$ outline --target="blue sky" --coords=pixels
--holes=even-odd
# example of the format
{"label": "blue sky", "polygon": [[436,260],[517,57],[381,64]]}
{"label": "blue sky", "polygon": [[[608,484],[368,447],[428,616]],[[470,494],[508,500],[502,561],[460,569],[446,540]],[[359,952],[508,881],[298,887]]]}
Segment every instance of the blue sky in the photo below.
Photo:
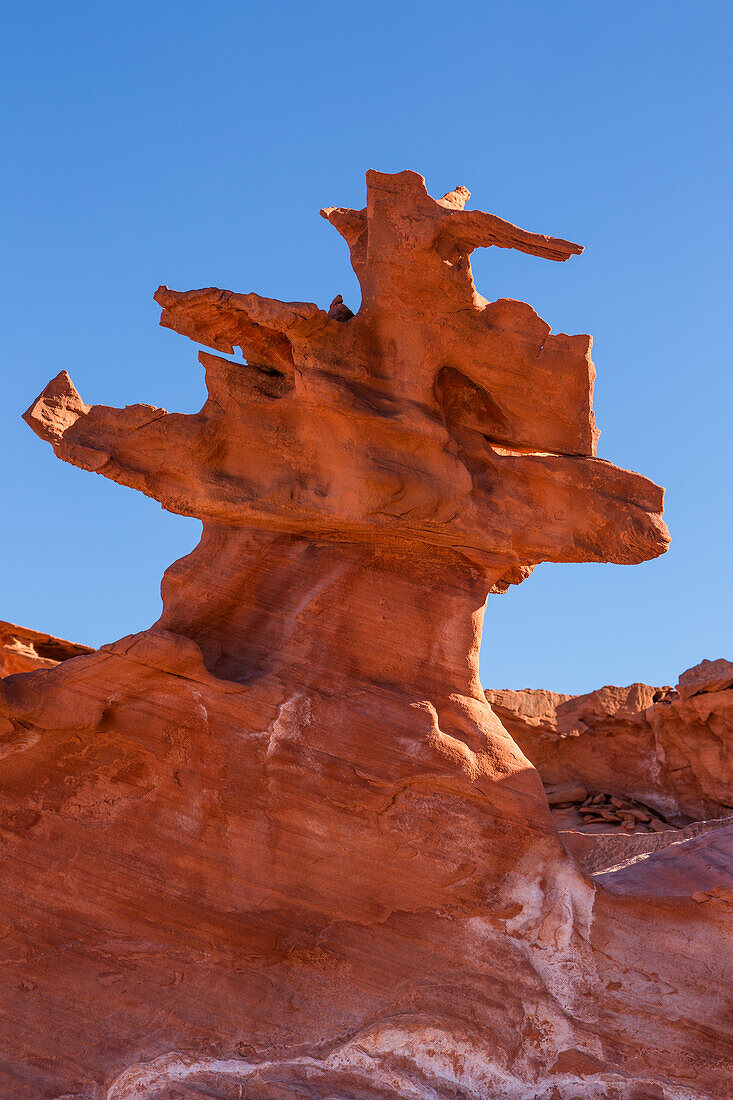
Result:
{"label": "blue sky", "polygon": [[581,692],[606,683],[667,683],[697,661],[731,654],[731,433],[733,394],[730,345],[731,7],[722,2],[511,3],[230,3],[40,3],[7,5],[1,35],[5,167],[0,178],[3,263],[2,506],[7,531],[0,547],[0,617],[95,645],[143,628],[159,617],[161,572],[198,542],[199,523],[171,515],[143,496],[58,461],[19,418],[49,378],[66,368],[87,402],[120,405],[142,401],[185,412],[201,407],[205,391],[193,344],[160,328],[152,294],[161,281],[179,289],[210,285],[327,305],[339,291],[354,308],[359,298],[344,243],[317,214],[321,205],[363,205],[365,169],[420,171],[435,196],[464,183],[476,205],[526,227],[586,244],[584,256],[561,265],[490,248],[473,256],[477,287],[486,296],[528,300],[556,331],[593,333],[600,455],[666,485],[672,547],[664,558],[638,567],[542,565],[526,584],[488,602],[482,656],[484,684]]}

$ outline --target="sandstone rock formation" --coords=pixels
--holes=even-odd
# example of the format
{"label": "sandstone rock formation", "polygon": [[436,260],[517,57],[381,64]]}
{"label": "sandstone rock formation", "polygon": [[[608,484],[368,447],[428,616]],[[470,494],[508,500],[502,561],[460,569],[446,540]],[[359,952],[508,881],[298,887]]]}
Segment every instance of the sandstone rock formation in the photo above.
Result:
{"label": "sandstone rock formation", "polygon": [[733,664],[727,661],[705,661],[680,675],[677,689],[636,684],[626,688],[608,686],[584,696],[562,695],[545,691],[485,691],[486,697],[520,748],[536,766],[545,784],[553,817],[563,839],[586,869],[597,872],[625,860],[693,837],[733,821]]}
{"label": "sandstone rock formation", "polygon": [[525,754],[531,759],[548,787],[575,784],[639,802],[677,826],[733,812],[733,663],[724,660],[705,662],[681,674],[677,688],[656,688],[637,683],[625,688],[608,686],[578,698],[545,691],[486,691],[489,703]]}
{"label": "sandstone rock formation", "polygon": [[27,672],[41,668],[52,668],[61,662],[94,651],[89,647],[80,645],[40,632],[0,620],[0,678],[22,672]]}
{"label": "sandstone rock formation", "polygon": [[201,545],[164,575],[162,617],[154,627],[48,670],[7,678],[0,684],[2,890],[1,902],[3,1049],[0,1080],[16,1100],[179,1100],[184,1097],[572,1098],[723,1097],[730,1068],[723,943],[731,905],[720,880],[725,839],[717,829],[712,873],[704,835],[689,842],[682,895],[668,889],[669,875],[654,869],[639,881],[596,886],[560,842],[538,774],[494,714],[478,683],[477,659],[486,594],[522,581],[538,561],[640,562],[666,549],[660,488],[595,457],[590,337],[553,335],[530,307],[514,301],[485,302],[473,287],[469,258],[474,247],[496,245],[559,261],[582,251],[575,244],[526,232],[466,206],[464,187],[435,202],[419,175],[368,173],[366,209],[322,211],[346,240],[363,295],[355,313],[337,295],[329,310],[215,289],[158,292],[163,324],[220,353],[201,352],[210,398],[193,417],[138,404],[123,410],[85,404],[62,371],[25,416],[60,458],[156,497],[167,509],[204,520]]}

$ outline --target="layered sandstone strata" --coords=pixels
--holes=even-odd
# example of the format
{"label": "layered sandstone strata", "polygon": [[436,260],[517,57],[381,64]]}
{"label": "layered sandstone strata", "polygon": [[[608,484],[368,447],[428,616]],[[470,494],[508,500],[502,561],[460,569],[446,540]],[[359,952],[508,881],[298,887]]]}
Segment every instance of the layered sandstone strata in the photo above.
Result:
{"label": "layered sandstone strata", "polygon": [[529,306],[506,300],[488,303],[474,289],[469,258],[474,247],[496,245],[559,261],[581,252],[577,245],[517,229],[492,215],[467,210],[464,187],[435,202],[416,173],[368,173],[366,209],[322,212],[348,242],[363,299],[355,314],[337,296],[329,310],[215,289],[157,292],[164,324],[219,353],[201,352],[210,398],[193,417],[138,404],[123,410],[86,404],[62,371],[25,415],[60,458],[156,497],[169,510],[204,520],[202,543],[163,578],[163,616],[154,627],[53,668],[6,679],[1,684],[3,877],[1,900],[4,1048],[0,1072],[16,1100],[173,1100],[195,1094],[228,1098],[325,1097],[723,1097],[729,1069],[722,948],[728,897],[712,888],[704,844],[686,857],[683,893],[672,892],[649,856],[648,885],[597,887],[567,852],[555,828],[540,777],[492,711],[479,684],[477,662],[485,597],[523,580],[538,561],[640,562],[667,547],[660,488],[595,456],[590,337],[554,335]]}

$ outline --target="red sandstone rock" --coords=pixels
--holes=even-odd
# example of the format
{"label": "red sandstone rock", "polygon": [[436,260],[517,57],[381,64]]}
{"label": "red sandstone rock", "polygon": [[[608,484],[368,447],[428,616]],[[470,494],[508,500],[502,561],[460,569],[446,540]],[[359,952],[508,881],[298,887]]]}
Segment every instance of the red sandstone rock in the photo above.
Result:
{"label": "red sandstone rock", "polygon": [[677,686],[677,690],[681,698],[686,700],[698,694],[721,691],[733,687],[733,662],[721,659],[716,661],[703,660],[700,664],[682,673]]}
{"label": "red sandstone rock", "polygon": [[473,287],[468,255],[477,246],[498,245],[561,261],[582,250],[567,242],[524,232],[490,215],[467,210],[464,187],[435,202],[416,173],[368,174],[366,209],[323,211],[348,242],[363,298],[355,316],[336,299],[330,310],[214,289],[158,292],[165,325],[225,354],[241,347],[246,364],[201,352],[210,398],[192,417],[139,405],[122,410],[86,405],[62,372],[25,416],[62,459],[148,493],[170,510],[204,520],[201,545],[164,576],[162,619],[153,628],[48,670],[5,679],[0,687],[3,890],[0,899],[4,1044],[0,1079],[16,1100],[179,1100],[183,1097],[521,1098],[723,1096],[730,1067],[722,956],[724,908],[692,870],[684,878],[693,896],[668,900],[663,876],[655,898],[597,888],[565,850],[555,829],[539,776],[488,706],[478,679],[478,651],[486,593],[520,582],[540,560],[639,562],[666,548],[660,488],[596,458],[589,337],[556,335],[521,302],[482,300]]}
{"label": "red sandstone rock", "polygon": [[537,769],[548,787],[571,783],[584,784],[588,789],[631,798],[679,826],[694,820],[722,817],[733,811],[733,691],[728,687],[733,665],[724,660],[704,663],[680,675],[680,692],[638,684],[623,688],[607,686],[589,694],[575,697],[543,691],[485,691],[495,713]]}
{"label": "red sandstone rock", "polygon": [[82,654],[94,652],[91,648],[66,641],[47,634],[6,622],[0,621],[0,678],[17,673],[27,672],[40,668],[52,668],[61,662]]}

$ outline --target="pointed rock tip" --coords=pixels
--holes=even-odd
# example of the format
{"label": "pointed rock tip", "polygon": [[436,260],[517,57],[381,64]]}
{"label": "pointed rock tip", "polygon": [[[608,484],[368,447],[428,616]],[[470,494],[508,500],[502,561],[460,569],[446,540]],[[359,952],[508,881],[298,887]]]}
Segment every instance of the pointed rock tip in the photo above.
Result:
{"label": "pointed rock tip", "polygon": [[57,442],[63,435],[64,431],[74,423],[80,415],[85,415],[90,407],[83,402],[70,377],[66,370],[61,370],[47,385],[23,415],[23,419],[42,440],[49,442]]}

